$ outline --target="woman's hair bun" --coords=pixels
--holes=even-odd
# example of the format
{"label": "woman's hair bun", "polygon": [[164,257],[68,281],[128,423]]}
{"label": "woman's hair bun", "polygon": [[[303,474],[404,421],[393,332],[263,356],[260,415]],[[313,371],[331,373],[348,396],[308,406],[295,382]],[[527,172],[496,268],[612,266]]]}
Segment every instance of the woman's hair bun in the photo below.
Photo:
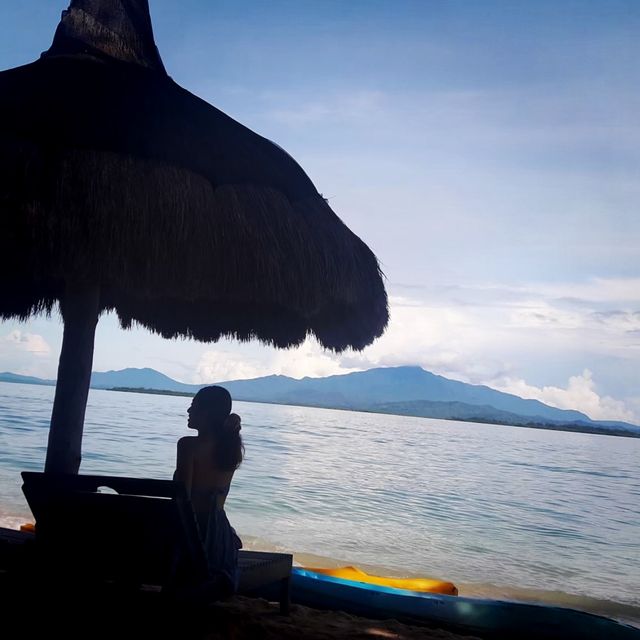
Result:
{"label": "woman's hair bun", "polygon": [[241,419],[239,415],[232,412],[225,420],[223,424],[224,430],[234,433],[239,433],[241,429]]}

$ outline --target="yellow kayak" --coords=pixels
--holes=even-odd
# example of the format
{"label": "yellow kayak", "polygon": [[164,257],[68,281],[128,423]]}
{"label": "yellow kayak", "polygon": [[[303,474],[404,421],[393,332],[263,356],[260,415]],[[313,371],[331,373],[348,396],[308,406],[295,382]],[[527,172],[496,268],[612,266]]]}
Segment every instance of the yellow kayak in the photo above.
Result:
{"label": "yellow kayak", "polygon": [[458,591],[455,585],[451,582],[434,579],[418,578],[396,578],[370,575],[354,566],[347,566],[330,569],[305,567],[305,570],[314,572],[337,578],[358,582],[382,586],[419,592],[437,593],[449,595],[457,595]]}

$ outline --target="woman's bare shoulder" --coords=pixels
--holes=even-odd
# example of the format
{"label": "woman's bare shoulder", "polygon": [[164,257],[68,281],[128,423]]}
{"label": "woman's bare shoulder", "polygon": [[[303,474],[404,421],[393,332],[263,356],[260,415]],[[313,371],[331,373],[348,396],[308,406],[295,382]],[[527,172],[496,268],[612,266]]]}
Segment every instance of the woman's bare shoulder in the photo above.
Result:
{"label": "woman's bare shoulder", "polygon": [[178,440],[177,445],[179,449],[186,450],[191,450],[196,446],[197,436],[184,436]]}

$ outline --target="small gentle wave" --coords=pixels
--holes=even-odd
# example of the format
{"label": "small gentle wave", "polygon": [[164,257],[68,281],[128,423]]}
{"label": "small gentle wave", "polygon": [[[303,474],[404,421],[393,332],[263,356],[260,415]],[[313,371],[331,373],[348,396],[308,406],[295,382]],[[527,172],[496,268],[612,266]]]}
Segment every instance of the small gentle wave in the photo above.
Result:
{"label": "small gentle wave", "polygon": [[[228,502],[228,515],[247,543],[295,551],[297,560],[354,565],[391,575],[433,576],[454,581],[465,595],[515,598],[571,606],[640,623],[640,440],[571,433],[297,407],[236,403],[233,409],[242,415],[247,458],[235,476]],[[185,431],[187,398],[91,390],[87,409],[82,472],[170,479],[175,462],[175,442]],[[53,388],[0,383],[0,525],[16,527],[31,516],[20,489],[20,471],[43,468]]]}

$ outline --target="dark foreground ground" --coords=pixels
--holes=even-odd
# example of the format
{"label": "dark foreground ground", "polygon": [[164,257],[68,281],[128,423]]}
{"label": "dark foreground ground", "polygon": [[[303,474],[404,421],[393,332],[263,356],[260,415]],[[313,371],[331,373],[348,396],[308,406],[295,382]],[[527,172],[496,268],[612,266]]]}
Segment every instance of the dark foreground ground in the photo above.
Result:
{"label": "dark foreground ground", "polygon": [[124,590],[64,585],[64,580],[41,579],[37,584],[0,572],[0,596],[3,637],[68,639],[85,638],[149,638],[257,640],[295,639],[326,640],[332,639],[449,640],[469,640],[471,636],[461,636],[442,631],[410,626],[394,621],[375,621],[339,612],[321,611],[294,605],[289,616],[281,615],[277,604],[260,599],[237,597],[198,609],[170,604],[157,592],[128,592]]}

